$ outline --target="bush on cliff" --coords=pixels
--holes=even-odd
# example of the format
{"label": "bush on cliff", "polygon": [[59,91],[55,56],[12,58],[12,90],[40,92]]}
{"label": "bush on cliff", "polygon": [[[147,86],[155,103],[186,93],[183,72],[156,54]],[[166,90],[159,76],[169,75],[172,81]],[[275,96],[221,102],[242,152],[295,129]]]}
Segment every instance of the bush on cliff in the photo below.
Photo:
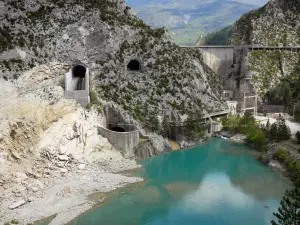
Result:
{"label": "bush on cliff", "polygon": [[297,142],[300,144],[300,131],[297,131],[296,136],[295,134]]}
{"label": "bush on cliff", "polygon": [[275,159],[281,162],[284,162],[287,157],[287,155],[286,151],[282,149],[278,149],[278,151],[277,149],[273,156],[274,158]]}

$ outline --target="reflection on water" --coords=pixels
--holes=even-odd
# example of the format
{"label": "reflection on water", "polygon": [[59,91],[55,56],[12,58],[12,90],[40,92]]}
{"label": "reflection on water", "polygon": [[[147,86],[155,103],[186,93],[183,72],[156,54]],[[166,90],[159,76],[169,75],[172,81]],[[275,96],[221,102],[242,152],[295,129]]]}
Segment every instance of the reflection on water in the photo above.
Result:
{"label": "reflection on water", "polygon": [[269,225],[273,218],[272,212],[277,210],[281,198],[290,184],[278,174],[256,161],[251,155],[252,150],[242,145],[238,145],[219,139],[214,139],[207,144],[184,151],[179,151],[141,161],[145,168],[136,173],[148,180],[135,188],[124,188],[121,193],[112,197],[102,206],[91,210],[70,223],[76,225],[94,224],[125,225],[129,224],[150,225],[170,224],[174,225],[181,224],[190,225],[194,224],[225,225]]}

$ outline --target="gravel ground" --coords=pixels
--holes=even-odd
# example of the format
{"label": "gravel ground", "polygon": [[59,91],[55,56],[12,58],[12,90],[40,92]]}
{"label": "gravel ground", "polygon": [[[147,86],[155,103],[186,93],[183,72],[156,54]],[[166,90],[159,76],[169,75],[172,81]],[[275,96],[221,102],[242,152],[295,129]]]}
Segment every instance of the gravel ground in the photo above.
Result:
{"label": "gravel ground", "polygon": [[[89,209],[97,202],[88,199],[88,195],[97,192],[108,192],[126,185],[126,184],[138,182],[144,180],[140,178],[130,177],[106,171],[102,164],[93,164],[88,166],[83,170],[79,170],[65,174],[59,177],[53,177],[48,179],[48,183],[51,183],[52,185],[42,190],[38,191],[27,200],[25,204],[13,210],[8,208],[15,202],[24,200],[23,196],[17,197],[13,195],[9,197],[1,199],[0,208],[0,225],[13,219],[19,220],[19,224],[26,224],[57,214],[57,215],[50,225],[60,225],[68,222]],[[128,170],[138,166],[132,159],[130,164],[128,160],[124,160],[124,163],[118,162],[113,165],[109,171],[117,171],[117,167],[120,170]]]}

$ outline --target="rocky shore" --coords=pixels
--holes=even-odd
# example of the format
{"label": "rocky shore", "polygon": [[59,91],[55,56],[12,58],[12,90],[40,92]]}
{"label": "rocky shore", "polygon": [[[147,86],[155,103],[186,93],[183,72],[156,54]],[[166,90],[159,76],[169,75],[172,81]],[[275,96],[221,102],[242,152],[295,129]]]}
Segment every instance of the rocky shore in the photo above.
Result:
{"label": "rocky shore", "polygon": [[93,206],[95,202],[89,200],[88,195],[95,192],[107,192],[130,183],[143,181],[139,178],[128,177],[118,174],[118,172],[139,167],[133,159],[125,159],[121,153],[115,150],[108,140],[98,134],[97,127],[105,125],[105,116],[96,107],[84,108],[79,105],[73,100],[64,99],[63,88],[58,84],[62,77],[56,74],[62,74],[63,64],[54,63],[47,66],[38,67],[20,77],[16,82],[7,81],[0,79],[0,203],[0,224],[4,224],[10,221],[15,220],[24,225],[30,224],[37,220],[57,214],[51,225],[64,224]]}
{"label": "rocky shore", "polygon": [[80,162],[73,160],[69,160],[69,165],[63,168],[49,167],[48,176],[39,177],[28,171],[27,173],[16,172],[14,180],[18,184],[14,186],[14,190],[10,190],[9,187],[1,187],[0,198],[0,225],[12,220],[17,220],[20,224],[29,224],[41,219],[57,214],[50,224],[55,225],[65,224],[80,214],[84,212],[103,199],[92,201],[88,198],[88,195],[97,192],[108,192],[128,184],[142,181],[142,178],[128,177],[116,173],[121,171],[133,169],[139,167],[135,161],[123,158],[121,154],[113,150],[108,151],[104,150],[101,154],[97,163],[90,164],[84,161]]}

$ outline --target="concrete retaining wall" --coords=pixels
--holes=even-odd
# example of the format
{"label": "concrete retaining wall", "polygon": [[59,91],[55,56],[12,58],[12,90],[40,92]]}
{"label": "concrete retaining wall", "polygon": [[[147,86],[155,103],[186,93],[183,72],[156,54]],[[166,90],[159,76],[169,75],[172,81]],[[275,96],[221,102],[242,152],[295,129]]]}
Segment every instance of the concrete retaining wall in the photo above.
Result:
{"label": "concrete retaining wall", "polygon": [[108,139],[108,140],[112,145],[115,148],[124,154],[124,157],[127,158],[134,157],[135,155],[135,151],[137,148],[139,144],[139,132],[138,130],[129,132],[117,132],[109,130],[103,127],[98,127],[98,133],[102,136]]}
{"label": "concrete retaining wall", "polygon": [[79,90],[81,91],[65,91],[65,98],[70,99],[74,99],[78,101],[82,106],[87,106],[89,103],[90,102],[89,91],[83,90]]}

